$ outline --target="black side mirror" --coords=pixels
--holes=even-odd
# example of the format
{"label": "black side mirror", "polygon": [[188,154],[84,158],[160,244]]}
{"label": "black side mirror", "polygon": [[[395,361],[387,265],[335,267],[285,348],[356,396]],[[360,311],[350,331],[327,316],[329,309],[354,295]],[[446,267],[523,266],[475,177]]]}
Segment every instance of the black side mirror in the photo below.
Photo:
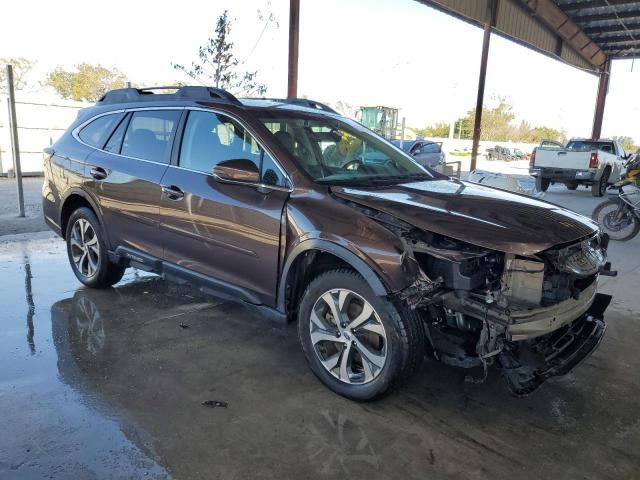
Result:
{"label": "black side mirror", "polygon": [[254,162],[248,159],[229,159],[221,162],[214,166],[213,171],[213,176],[218,180],[224,182],[255,184],[260,184],[260,176],[258,167]]}

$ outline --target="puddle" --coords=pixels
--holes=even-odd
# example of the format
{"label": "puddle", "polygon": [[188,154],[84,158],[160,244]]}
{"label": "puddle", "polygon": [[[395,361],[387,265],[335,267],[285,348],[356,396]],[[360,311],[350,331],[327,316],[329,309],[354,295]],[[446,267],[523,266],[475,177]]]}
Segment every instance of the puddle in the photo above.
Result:
{"label": "puddle", "polygon": [[[154,458],[151,441],[132,441],[122,429],[118,415],[109,413],[90,393],[77,391],[76,385],[61,374],[69,360],[60,355],[61,335],[53,333],[52,306],[71,295],[78,289],[78,283],[68,267],[63,242],[54,236],[29,242],[4,242],[0,244],[0,307],[2,311],[0,346],[0,409],[2,413],[2,434],[0,438],[0,476],[4,479],[77,478],[172,478]],[[87,325],[85,333],[92,347],[99,347],[101,340],[97,324]],[[136,281],[136,273],[128,273],[126,281]]]}

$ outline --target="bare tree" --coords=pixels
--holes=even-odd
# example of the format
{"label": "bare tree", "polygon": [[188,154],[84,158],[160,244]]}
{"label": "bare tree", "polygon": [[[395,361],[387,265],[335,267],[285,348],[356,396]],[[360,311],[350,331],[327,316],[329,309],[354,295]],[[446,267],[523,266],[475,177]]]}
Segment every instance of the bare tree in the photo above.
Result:
{"label": "bare tree", "polygon": [[[232,22],[226,10],[218,17],[214,33],[198,51],[198,60],[192,62],[190,68],[180,64],[173,64],[174,68],[181,71],[203,85],[209,85],[228,90],[235,94],[252,95],[264,95],[267,89],[266,85],[257,81],[257,71],[239,71],[240,62],[233,53],[234,44],[230,39]],[[267,22],[274,21],[271,14],[267,18]]]}

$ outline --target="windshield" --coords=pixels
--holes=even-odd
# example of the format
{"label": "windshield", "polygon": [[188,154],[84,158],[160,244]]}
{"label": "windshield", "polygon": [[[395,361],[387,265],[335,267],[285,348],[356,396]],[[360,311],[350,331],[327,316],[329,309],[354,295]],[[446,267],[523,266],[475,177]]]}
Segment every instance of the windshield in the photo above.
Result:
{"label": "windshield", "polygon": [[408,155],[355,122],[324,116],[311,115],[300,112],[275,112],[260,119],[281,145],[290,152],[304,171],[317,182],[342,185],[393,184],[434,178],[430,172],[418,164]]}

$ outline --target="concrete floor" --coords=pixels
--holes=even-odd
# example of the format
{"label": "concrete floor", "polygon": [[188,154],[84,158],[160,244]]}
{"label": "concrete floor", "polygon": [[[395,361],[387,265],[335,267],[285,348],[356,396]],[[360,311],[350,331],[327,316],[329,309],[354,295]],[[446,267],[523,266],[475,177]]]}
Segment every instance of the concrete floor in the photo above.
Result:
{"label": "concrete floor", "polygon": [[[615,295],[607,316],[609,328],[600,348],[571,374],[550,380],[534,397],[518,400],[509,396],[498,372],[491,372],[486,384],[465,384],[464,372],[429,361],[411,384],[379,402],[364,404],[343,399],[324,388],[309,371],[296,341],[295,327],[275,325],[240,306],[202,296],[188,287],[172,285],[156,277],[131,270],[116,288],[98,292],[80,288],[67,263],[64,243],[47,232],[0,237],[0,301],[3,311],[0,335],[0,479],[97,479],[110,478],[245,479],[250,478],[317,479],[353,478],[458,479],[640,479],[640,333],[638,291],[640,280],[640,238],[610,247],[610,257],[621,276],[603,279],[601,291]],[[590,198],[587,190],[572,192],[554,186],[546,199],[589,213],[599,201]],[[209,408],[201,404],[209,399],[228,403],[227,407]]]}

